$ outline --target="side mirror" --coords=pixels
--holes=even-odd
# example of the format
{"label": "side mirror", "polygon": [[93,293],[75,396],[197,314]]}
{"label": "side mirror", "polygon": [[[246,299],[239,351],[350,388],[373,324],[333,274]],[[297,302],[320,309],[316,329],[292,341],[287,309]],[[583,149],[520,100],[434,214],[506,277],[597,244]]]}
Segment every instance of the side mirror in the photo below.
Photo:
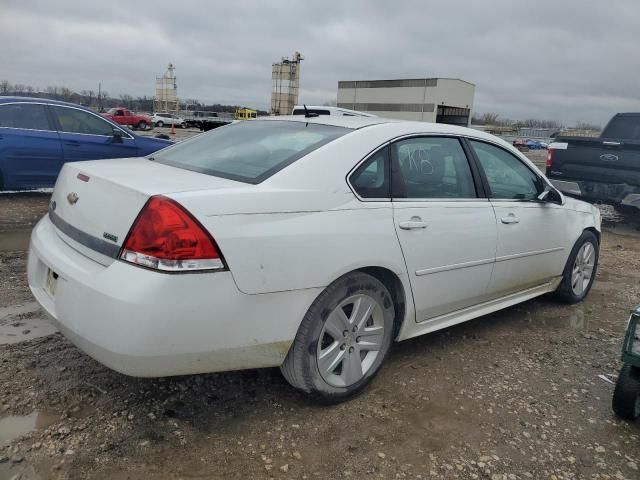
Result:
{"label": "side mirror", "polygon": [[114,128],[113,131],[113,142],[116,143],[123,143],[123,138],[122,133],[123,132],[118,129]]}
{"label": "side mirror", "polygon": [[543,202],[546,201],[549,196],[549,195],[551,192],[552,191],[550,186],[549,185],[545,185],[545,187],[543,191],[539,194],[537,198],[538,200]]}
{"label": "side mirror", "polygon": [[562,204],[563,203],[562,199],[562,195],[553,187],[547,184],[542,192],[538,195],[537,200],[541,202],[549,202],[553,203]]}

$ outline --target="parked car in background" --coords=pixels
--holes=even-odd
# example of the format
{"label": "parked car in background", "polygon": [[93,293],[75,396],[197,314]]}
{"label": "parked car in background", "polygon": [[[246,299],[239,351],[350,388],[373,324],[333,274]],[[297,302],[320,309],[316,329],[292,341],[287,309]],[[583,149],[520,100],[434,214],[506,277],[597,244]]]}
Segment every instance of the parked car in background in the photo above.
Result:
{"label": "parked car in background", "polygon": [[522,152],[526,152],[529,151],[529,147],[527,143],[526,139],[520,138],[513,140],[512,145],[517,149]]}
{"label": "parked car in background", "polygon": [[518,150],[523,151],[536,150],[545,149],[547,145],[546,143],[531,139],[527,138],[519,138],[512,142],[513,146],[517,148]]}
{"label": "parked car in background", "polygon": [[296,105],[292,111],[292,115],[308,115],[308,114],[320,116],[320,115],[341,116],[377,117],[375,115],[358,111],[343,108],[332,106],[314,106]]}
{"label": "parked car in background", "polygon": [[50,100],[20,97],[0,97],[0,190],[27,189],[52,187],[64,163],[84,160],[144,156],[172,144],[172,142],[149,137],[141,137],[109,120],[89,109],[78,105]]}
{"label": "parked car in background", "polygon": [[102,115],[107,118],[119,124],[140,130],[146,130],[153,127],[153,122],[150,116],[146,115],[133,114],[130,110],[122,107],[115,107],[117,108],[112,108]]}
{"label": "parked car in background", "polygon": [[193,111],[187,113],[188,115],[185,119],[185,126],[188,128],[197,128],[202,131],[208,131],[235,122],[233,113],[227,112],[194,111]]}
{"label": "parked car in background", "polygon": [[640,113],[618,113],[609,122],[599,137],[581,137],[559,136],[549,146],[546,165],[546,174],[557,188],[568,194],[589,200],[612,204],[617,210],[638,212],[640,208]]}
{"label": "parked car in background", "polygon": [[312,118],[289,116],[253,120],[225,126],[143,158],[66,164],[52,196],[52,207],[32,232],[27,278],[34,296],[68,338],[95,359],[118,371],[134,376],[161,376],[278,366],[292,386],[326,401],[341,401],[364,388],[380,368],[392,343],[435,331],[553,291],[564,302],[575,303],[585,299],[594,280],[599,256],[600,211],[590,204],[562,196],[524,155],[502,140],[485,133],[452,125],[397,121],[373,117],[324,116]]}
{"label": "parked car in background", "polygon": [[158,113],[154,113],[151,118],[152,123],[157,127],[161,127],[174,125],[176,127],[183,128],[187,127],[186,126],[185,120],[177,115],[171,113],[163,112]]}
{"label": "parked car in background", "polygon": [[526,139],[525,142],[526,146],[531,150],[538,150],[545,149],[547,145],[539,141],[530,139]]}

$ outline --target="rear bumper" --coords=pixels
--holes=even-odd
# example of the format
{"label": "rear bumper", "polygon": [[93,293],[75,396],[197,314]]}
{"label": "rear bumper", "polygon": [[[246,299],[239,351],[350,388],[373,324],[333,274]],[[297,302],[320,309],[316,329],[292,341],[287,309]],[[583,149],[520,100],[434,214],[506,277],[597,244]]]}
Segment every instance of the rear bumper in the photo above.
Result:
{"label": "rear bumper", "polygon": [[[276,366],[282,363],[295,336],[301,319],[318,292],[314,289],[256,295],[247,295],[238,290],[230,272],[175,274],[159,273],[117,261],[105,267],[77,252],[61,239],[47,216],[38,223],[32,234],[28,266],[28,281],[33,295],[67,338],[92,357],[114,370],[133,376],[153,377]],[[52,296],[45,284],[49,268],[58,275],[55,292]]]}
{"label": "rear bumper", "polygon": [[551,178],[550,180],[554,186],[564,193],[584,198],[588,200],[614,204],[619,204],[636,207],[640,209],[640,187],[627,184],[617,184],[578,180],[564,179],[560,180]]}

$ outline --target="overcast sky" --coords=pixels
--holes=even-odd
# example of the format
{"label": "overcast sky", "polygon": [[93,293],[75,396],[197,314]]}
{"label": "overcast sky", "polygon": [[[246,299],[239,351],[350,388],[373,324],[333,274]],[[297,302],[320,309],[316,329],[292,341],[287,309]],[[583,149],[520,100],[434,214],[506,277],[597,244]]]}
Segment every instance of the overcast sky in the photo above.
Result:
{"label": "overcast sky", "polygon": [[640,0],[587,1],[583,0],[529,1],[506,0],[466,1],[279,1],[166,1],[0,0],[0,78],[43,88],[49,85],[66,86],[74,90],[97,90],[98,81],[112,95],[154,96],[155,76],[163,74],[169,61],[176,65],[179,98],[195,98],[207,103],[241,104],[267,110],[270,100],[272,63],[299,50],[305,57],[301,72],[301,102],[312,104],[335,100],[338,80],[438,77],[458,77],[476,84],[474,112],[495,112],[512,119],[538,118],[559,120],[570,125],[580,120],[602,124],[616,111],[640,111]]}

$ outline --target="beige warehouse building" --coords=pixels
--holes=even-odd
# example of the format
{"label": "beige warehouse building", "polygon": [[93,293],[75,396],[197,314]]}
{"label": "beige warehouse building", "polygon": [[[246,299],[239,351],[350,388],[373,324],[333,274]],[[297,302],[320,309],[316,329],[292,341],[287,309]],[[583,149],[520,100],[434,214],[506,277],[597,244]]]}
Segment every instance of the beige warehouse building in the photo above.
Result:
{"label": "beige warehouse building", "polygon": [[369,113],[389,118],[418,121],[445,123],[465,126],[469,125],[474,98],[475,85],[462,79],[442,78],[423,78],[417,79],[338,81],[337,106]]}

